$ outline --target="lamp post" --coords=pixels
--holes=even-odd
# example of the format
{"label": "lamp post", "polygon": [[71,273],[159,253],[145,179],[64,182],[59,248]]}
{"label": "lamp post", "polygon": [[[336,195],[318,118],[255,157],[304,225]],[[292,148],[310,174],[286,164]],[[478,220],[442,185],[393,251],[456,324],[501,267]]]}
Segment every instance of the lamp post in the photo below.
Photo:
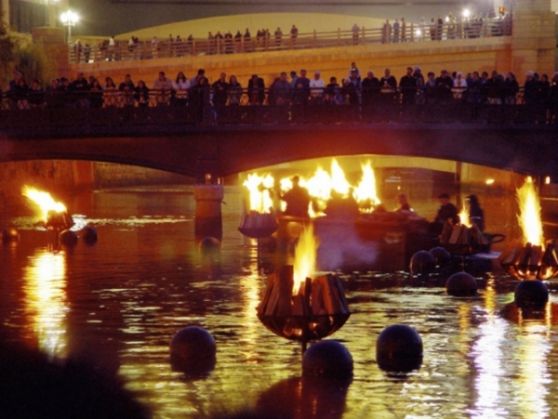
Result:
{"label": "lamp post", "polygon": [[70,9],[69,9],[60,14],[60,20],[64,26],[68,27],[67,40],[68,44],[71,44],[71,33],[72,27],[76,25],[79,21],[80,17],[77,13]]}

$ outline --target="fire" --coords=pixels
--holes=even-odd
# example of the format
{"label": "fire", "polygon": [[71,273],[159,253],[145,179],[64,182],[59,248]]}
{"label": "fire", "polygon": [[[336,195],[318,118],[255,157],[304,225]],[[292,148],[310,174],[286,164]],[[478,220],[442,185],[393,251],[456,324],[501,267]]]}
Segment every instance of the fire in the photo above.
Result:
{"label": "fire", "polygon": [[39,190],[35,188],[28,186],[24,186],[22,193],[22,195],[30,199],[34,203],[38,206],[41,212],[41,216],[42,220],[46,223],[49,218],[49,214],[53,212],[56,213],[65,213],[67,210],[66,206],[63,203],[55,201],[51,195],[47,192]]}
{"label": "fire", "polygon": [[310,277],[314,274],[316,267],[316,258],[318,242],[314,234],[313,227],[310,225],[304,229],[299,238],[294,253],[295,257],[293,267],[293,295],[297,295],[299,293],[301,285],[305,282],[306,278]]}
{"label": "fire", "polygon": [[541,217],[541,208],[539,198],[534,184],[532,178],[528,177],[522,187],[517,189],[516,193],[519,206],[519,211],[518,220],[523,232],[524,241],[534,246],[544,246],[544,241]]}
{"label": "fire", "polygon": [[[348,197],[352,188],[354,197],[361,206],[374,207],[382,202],[378,196],[374,170],[370,161],[361,164],[362,172],[360,183],[356,186],[352,185],[348,180],[343,169],[339,164],[336,159],[332,159],[329,172],[319,165],[311,177],[307,178],[300,176],[299,185],[307,190],[315,206],[310,205],[308,213],[311,219],[323,215],[323,211],[327,206],[327,202],[332,198],[332,194],[336,192],[344,198]],[[262,213],[269,213],[273,203],[270,192],[275,187],[275,180],[271,175],[261,176],[255,173],[249,175],[244,184],[250,192],[250,210]],[[291,177],[286,177],[279,180],[279,188],[282,194],[293,188]],[[280,209],[284,212],[286,205],[282,200]]]}
{"label": "fire", "polygon": [[465,205],[464,205],[461,210],[461,211],[458,216],[459,216],[460,222],[463,225],[468,228],[472,228],[472,224],[470,221],[470,213],[469,208]]}
{"label": "fire", "polygon": [[370,161],[365,164],[361,164],[362,172],[362,178],[359,184],[354,191],[354,197],[359,204],[368,204],[377,205],[381,203],[381,202],[377,194],[376,181],[375,174]]}
{"label": "fire", "polygon": [[270,213],[273,207],[273,201],[271,197],[271,190],[274,186],[275,182],[274,178],[270,175],[262,176],[254,173],[249,175],[243,184],[249,190],[249,210],[263,214]]}
{"label": "fire", "polygon": [[338,163],[336,159],[332,159],[331,168],[331,173],[332,189],[340,194],[345,198],[349,193],[351,186],[347,180],[345,174],[343,170]]}
{"label": "fire", "polygon": [[328,201],[331,197],[332,187],[332,178],[328,172],[319,166],[318,167],[313,177],[301,184],[306,187],[311,197],[324,201]]}

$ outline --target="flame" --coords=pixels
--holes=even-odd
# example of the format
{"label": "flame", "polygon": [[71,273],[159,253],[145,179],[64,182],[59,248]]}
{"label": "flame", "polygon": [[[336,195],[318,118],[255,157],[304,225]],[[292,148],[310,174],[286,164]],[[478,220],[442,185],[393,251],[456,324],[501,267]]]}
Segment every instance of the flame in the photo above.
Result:
{"label": "flame", "polygon": [[273,201],[271,197],[271,190],[274,186],[275,182],[274,178],[270,175],[260,176],[254,172],[253,174],[249,174],[243,185],[249,190],[249,210],[263,214],[270,213],[273,207]]}
{"label": "flame", "polygon": [[544,241],[541,217],[541,208],[539,198],[535,186],[531,177],[528,177],[522,187],[517,189],[516,193],[519,206],[519,211],[518,220],[523,232],[524,241],[530,243],[534,246],[544,246]]}
{"label": "flame", "polygon": [[461,211],[458,216],[459,216],[460,222],[463,225],[468,228],[472,228],[472,224],[470,221],[470,213],[469,209],[467,205],[464,205],[461,210]]}
{"label": "flame", "polygon": [[313,177],[303,183],[303,186],[306,187],[311,197],[324,201],[330,200],[333,186],[332,178],[329,173],[319,166],[318,167]]}
{"label": "flame", "polygon": [[315,272],[316,266],[316,258],[318,243],[311,225],[305,227],[300,236],[294,252],[293,275],[293,295],[298,295],[301,286],[305,281],[309,277]]}
{"label": "flame", "polygon": [[343,170],[338,163],[336,159],[332,159],[331,167],[331,171],[332,189],[340,194],[344,197],[348,197],[347,196],[351,187],[345,176],[345,174]]}
{"label": "flame", "polygon": [[362,178],[359,184],[354,191],[354,197],[359,204],[366,203],[374,205],[380,204],[381,202],[377,194],[376,181],[375,174],[370,161],[367,161],[366,164],[361,164],[362,172]]}
{"label": "flame", "polygon": [[63,203],[55,201],[51,195],[47,192],[39,190],[35,188],[25,185],[21,194],[29,199],[38,206],[41,212],[41,216],[42,220],[46,223],[49,217],[49,213],[53,212],[58,213],[63,213],[67,211],[66,207]]}
{"label": "flame", "polygon": [[[376,206],[381,203],[377,190],[375,174],[371,162],[367,160],[366,164],[361,164],[362,174],[360,183],[355,188],[347,179],[345,173],[336,159],[332,159],[329,173],[319,165],[311,178],[300,177],[299,186],[306,188],[316,207],[310,206],[308,213],[310,218],[315,218],[323,215],[323,210],[327,207],[327,203],[332,197],[333,192],[338,193],[343,198],[348,198],[351,189],[355,189],[353,195],[360,205]],[[267,188],[273,188],[274,180],[269,174],[264,178],[252,173],[244,184],[251,192],[251,209],[261,213],[261,193],[265,194],[265,189],[262,191],[261,181],[268,178],[270,184]],[[286,177],[279,180],[279,187],[282,195],[293,188],[291,177]],[[279,206],[283,212],[287,206],[282,200]],[[268,206],[272,206],[270,198]]]}

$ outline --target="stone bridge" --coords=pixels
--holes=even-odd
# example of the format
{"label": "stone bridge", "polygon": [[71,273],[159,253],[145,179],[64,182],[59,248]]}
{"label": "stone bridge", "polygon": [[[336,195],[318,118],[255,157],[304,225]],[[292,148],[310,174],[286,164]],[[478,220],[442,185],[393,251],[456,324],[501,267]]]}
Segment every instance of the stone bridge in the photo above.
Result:
{"label": "stone bridge", "polygon": [[460,161],[539,176],[558,177],[558,127],[544,124],[525,124],[474,122],[413,123],[402,121],[379,122],[291,123],[272,123],[205,126],[148,119],[141,124],[132,124],[113,120],[110,124],[98,124],[82,115],[82,119],[58,120],[58,124],[41,123],[41,118],[30,118],[25,125],[7,127],[0,124],[0,162],[42,159],[65,159],[110,162],[135,165],[164,170],[199,178],[208,173],[218,176],[224,176],[265,166],[304,159],[334,156],[369,154],[422,157]]}

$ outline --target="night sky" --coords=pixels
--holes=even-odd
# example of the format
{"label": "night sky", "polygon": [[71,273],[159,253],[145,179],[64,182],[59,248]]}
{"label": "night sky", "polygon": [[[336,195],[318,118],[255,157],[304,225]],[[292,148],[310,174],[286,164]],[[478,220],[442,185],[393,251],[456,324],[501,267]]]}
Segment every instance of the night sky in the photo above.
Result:
{"label": "night sky", "polygon": [[404,17],[411,19],[427,18],[446,15],[450,10],[457,14],[466,4],[478,8],[485,6],[494,0],[329,0],[285,0],[281,1],[267,0],[150,0],[71,0],[71,6],[82,14],[82,21],[76,29],[77,34],[109,35],[127,32],[150,26],[197,18],[235,14],[265,12],[312,12],[335,13],[387,18]]}

